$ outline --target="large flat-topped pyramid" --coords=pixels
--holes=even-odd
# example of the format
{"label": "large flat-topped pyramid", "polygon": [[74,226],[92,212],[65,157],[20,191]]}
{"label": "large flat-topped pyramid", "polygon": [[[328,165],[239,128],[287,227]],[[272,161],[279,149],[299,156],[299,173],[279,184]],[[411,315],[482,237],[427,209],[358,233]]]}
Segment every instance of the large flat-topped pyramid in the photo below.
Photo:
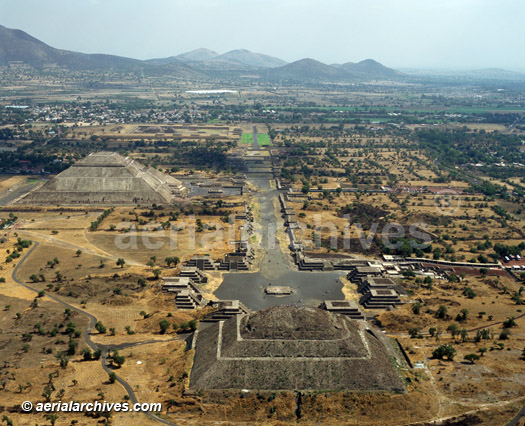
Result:
{"label": "large flat-topped pyramid", "polygon": [[373,390],[402,391],[404,388],[391,360],[396,356],[387,338],[375,331],[364,321],[353,319],[316,308],[280,306],[269,308],[259,312],[240,315],[211,325],[198,331],[194,339],[195,355],[190,380],[190,388],[198,389],[305,390]]}
{"label": "large flat-topped pyramid", "polygon": [[129,157],[125,157],[113,152],[98,152],[89,155],[55,177],[41,187],[34,190],[18,201],[19,204],[40,205],[104,204],[103,205],[167,204],[180,197],[186,196],[188,191],[180,181],[151,167],[147,167]]}

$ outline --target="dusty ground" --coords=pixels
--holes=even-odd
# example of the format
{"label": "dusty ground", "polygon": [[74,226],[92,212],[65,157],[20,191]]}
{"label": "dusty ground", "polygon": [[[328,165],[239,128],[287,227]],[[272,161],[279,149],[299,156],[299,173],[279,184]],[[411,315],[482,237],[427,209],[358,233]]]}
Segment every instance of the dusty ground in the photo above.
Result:
{"label": "dusty ground", "polygon": [[[72,208],[66,210],[21,208],[14,212],[19,218],[16,229],[2,231],[7,239],[0,249],[12,251],[18,235],[40,243],[20,269],[18,278],[96,316],[109,331],[102,334],[93,331],[93,341],[106,345],[158,341],[121,350],[127,361],[115,372],[129,382],[141,402],[163,402],[165,415],[180,425],[318,425],[377,425],[424,424],[433,420],[469,414],[454,424],[503,425],[518,412],[525,401],[524,361],[520,359],[525,345],[525,317],[517,318],[508,340],[499,339],[503,322],[510,316],[520,317],[525,309],[510,298],[520,285],[505,275],[498,279],[491,274],[486,278],[470,274],[459,284],[436,283],[432,291],[410,279],[405,286],[412,292],[408,300],[422,299],[421,314],[414,315],[411,303],[377,318],[390,336],[397,338],[412,362],[423,362],[426,368],[401,370],[407,386],[407,394],[374,394],[323,392],[298,394],[294,392],[263,393],[234,391],[183,396],[194,354],[185,350],[184,335],[172,328],[204,315],[200,312],[190,314],[176,311],[171,296],[159,294],[160,281],[152,279],[155,267],[170,276],[177,271],[165,265],[165,257],[176,256],[184,260],[195,254],[210,254],[216,259],[230,249],[229,240],[240,236],[236,229],[232,238],[215,238],[216,231],[229,235],[220,215],[191,217],[188,211],[170,220],[170,210],[150,212],[146,209],[116,208],[94,232],[87,229],[100,213],[100,209]],[[480,195],[461,194],[468,185],[461,181],[433,182],[438,177],[428,158],[416,150],[404,152],[387,147],[365,153],[361,146],[379,144],[378,138],[364,137],[352,141],[360,146],[345,149],[334,170],[359,167],[363,172],[355,182],[342,178],[310,178],[311,188],[332,189],[346,185],[361,188],[387,186],[394,176],[400,193],[346,194],[332,197],[310,192],[311,200],[304,209],[303,202],[292,203],[303,228],[304,238],[313,240],[317,232],[325,242],[333,231],[340,239],[348,222],[339,212],[347,205],[368,205],[385,212],[384,218],[407,225],[416,222],[428,223],[434,247],[440,247],[445,257],[466,260],[491,253],[492,248],[478,248],[486,240],[514,245],[523,241],[525,213],[519,213],[519,205],[492,200]],[[123,401],[127,391],[119,384],[111,384],[99,361],[82,361],[80,351],[85,345],[81,339],[66,368],[61,368],[55,354],[66,349],[69,336],[62,334],[66,325],[64,308],[45,296],[38,299],[38,307],[31,307],[35,294],[12,281],[11,274],[20,258],[6,264],[1,258],[0,295],[0,377],[2,404],[15,425],[49,424],[43,415],[19,414],[13,407],[25,400],[40,401],[50,374],[58,371],[51,400],[63,399]],[[402,188],[427,186],[436,191],[443,187],[460,192],[458,206],[452,211],[441,212],[434,193],[407,192]],[[165,134],[156,129],[112,126],[103,132],[117,138],[127,136],[146,138]],[[143,415],[114,413],[110,424],[130,426],[148,424]],[[458,353],[453,361],[432,359],[432,351],[445,342],[453,345]],[[186,227],[189,218],[214,228],[196,234],[196,244],[190,247],[191,236]],[[366,232],[370,224],[384,217],[358,210],[351,219],[362,224]],[[60,414],[57,425],[71,424],[73,418],[86,425],[100,424],[100,419]],[[452,322],[467,330],[467,341],[449,335],[446,330]],[[177,246],[172,245],[172,233],[154,229],[167,220],[177,232]],[[307,160],[321,171],[325,149],[320,149]],[[76,128],[75,137],[83,138],[101,132],[101,128]],[[343,279],[343,291],[347,299],[356,299],[355,286]],[[203,289],[209,296],[221,282],[217,273]],[[489,328],[490,339],[474,342],[477,328]],[[18,176],[0,182],[0,191],[23,181]],[[82,331],[88,321],[76,313],[69,318]],[[464,360],[465,354],[481,354],[480,348],[488,349],[474,364]],[[445,319],[437,319],[434,312],[443,304],[449,310]],[[505,208],[511,217],[505,221],[493,211],[497,206]],[[408,329],[418,327],[423,338],[409,339]],[[277,233],[282,249],[287,253],[287,237],[282,233]],[[471,300],[461,293],[469,285],[477,295]],[[430,327],[443,330],[439,340],[429,336]],[[168,321],[171,329],[160,335],[159,321]],[[462,308],[469,310],[466,321],[455,321]],[[44,275],[45,282],[30,283],[31,274]],[[123,232],[123,222],[139,227],[138,231]],[[194,136],[203,139],[215,132],[210,128]],[[293,142],[317,142],[321,138],[297,139]],[[51,268],[46,262],[57,257],[60,263]],[[127,260],[122,269],[115,264],[118,257]],[[57,336],[48,336],[55,323],[59,328]],[[350,238],[359,238],[355,226],[349,232]],[[297,179],[293,189],[300,191],[303,184]],[[143,289],[137,283],[141,276],[147,281]],[[39,323],[44,331],[42,336],[34,326]],[[241,128],[251,133],[251,125],[245,124]],[[233,138],[223,131],[219,138]],[[256,217],[259,207],[252,201]],[[154,266],[146,266],[154,255]],[[326,247],[315,248],[321,252],[329,251]],[[385,137],[382,143],[396,143]],[[194,131],[183,129],[187,137]],[[217,240],[212,252],[208,248]],[[63,275],[58,282],[57,271]]]}

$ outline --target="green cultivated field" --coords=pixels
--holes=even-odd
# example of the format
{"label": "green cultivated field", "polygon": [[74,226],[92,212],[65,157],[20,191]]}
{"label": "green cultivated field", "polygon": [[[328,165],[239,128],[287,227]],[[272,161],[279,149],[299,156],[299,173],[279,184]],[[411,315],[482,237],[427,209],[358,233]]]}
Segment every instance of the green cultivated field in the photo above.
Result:
{"label": "green cultivated field", "polygon": [[[271,143],[268,134],[257,134],[257,139],[259,146],[269,146]],[[243,144],[253,144],[253,137],[251,133],[243,133],[241,140],[242,145]]]}
{"label": "green cultivated field", "polygon": [[257,137],[257,139],[259,146],[268,146],[271,144],[270,141],[268,134],[258,134]]}
{"label": "green cultivated field", "polygon": [[472,114],[492,112],[508,113],[511,112],[525,112],[525,108],[521,107],[515,107],[505,106],[501,107],[497,106],[477,107],[444,107],[438,106],[434,108],[427,108],[423,107],[419,108],[411,108],[384,106],[384,107],[373,106],[363,107],[353,107],[339,106],[335,107],[329,106],[303,107],[299,106],[289,107],[283,107],[275,106],[274,110],[293,111],[304,111],[308,112],[315,111],[332,111],[355,112],[394,112],[417,113],[434,113],[438,112],[449,113],[457,113]]}
{"label": "green cultivated field", "polygon": [[241,143],[246,144],[252,144],[253,142],[253,138],[251,133],[243,133],[241,140]]}

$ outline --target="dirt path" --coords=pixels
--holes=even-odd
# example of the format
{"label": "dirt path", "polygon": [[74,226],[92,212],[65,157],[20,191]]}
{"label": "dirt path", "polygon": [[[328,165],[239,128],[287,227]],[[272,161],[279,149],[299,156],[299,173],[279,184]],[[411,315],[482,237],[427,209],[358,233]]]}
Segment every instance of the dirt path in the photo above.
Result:
{"label": "dirt path", "polygon": [[[93,350],[99,349],[103,351],[101,359],[103,370],[109,374],[113,372],[109,367],[108,362],[108,352],[115,349],[121,349],[139,345],[154,343],[159,341],[153,340],[116,345],[100,345],[92,341],[90,333],[97,322],[97,318],[91,314],[68,303],[60,299],[53,295],[47,294],[44,296],[88,318],[90,322],[83,334],[84,342]],[[17,278],[17,274],[21,266],[34,250],[38,247],[39,243],[34,240],[33,245],[21,259],[12,272],[12,279],[18,284],[25,288],[38,294],[38,290],[33,288]],[[131,386],[124,380],[117,375],[116,381],[122,385],[128,394],[130,401],[134,404],[139,402]],[[159,417],[153,413],[149,412],[144,412],[145,415],[158,422],[171,426],[179,426],[169,421]]]}
{"label": "dirt path", "polygon": [[[18,230],[19,234],[23,235],[27,235],[31,237],[39,239],[43,241],[48,242],[56,246],[68,249],[76,250],[80,249],[84,253],[85,253],[110,259],[116,260],[118,257],[98,248],[90,243],[89,244],[93,246],[93,249],[88,248],[84,245],[79,245],[69,242],[64,241],[58,238],[48,235],[46,235],[31,231],[27,230]],[[146,265],[133,261],[127,261],[128,264],[134,266],[146,266]]]}
{"label": "dirt path", "polygon": [[[507,401],[502,401],[497,403],[489,404],[481,404],[477,405],[475,409],[467,411],[463,413],[455,415],[449,416],[439,416],[429,420],[423,422],[425,424],[431,423],[436,424],[440,424],[445,421],[456,419],[463,416],[468,415],[475,415],[481,411],[485,411],[504,406],[525,400],[525,396],[511,400]],[[525,414],[525,405],[518,413],[506,426],[516,426],[518,422]],[[421,425],[422,422],[413,422],[402,425],[405,426],[414,426]],[[441,408],[441,402],[440,405]]]}

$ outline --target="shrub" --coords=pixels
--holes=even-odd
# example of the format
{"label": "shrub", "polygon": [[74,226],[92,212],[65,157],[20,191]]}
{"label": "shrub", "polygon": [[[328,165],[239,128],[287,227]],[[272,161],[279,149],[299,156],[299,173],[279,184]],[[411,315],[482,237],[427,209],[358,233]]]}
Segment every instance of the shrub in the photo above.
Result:
{"label": "shrub", "polygon": [[162,320],[159,322],[160,332],[161,334],[165,334],[168,329],[169,329],[170,325],[170,323],[166,320]]}
{"label": "shrub", "polygon": [[480,359],[480,356],[476,354],[472,353],[471,353],[464,356],[464,359],[468,361],[472,364],[476,363],[474,362]]}
{"label": "shrub", "polygon": [[436,312],[436,317],[442,319],[446,318],[446,317],[448,310],[446,306],[442,305],[440,305]]}
{"label": "shrub", "polygon": [[444,359],[446,357],[449,361],[453,360],[454,356],[456,355],[456,351],[454,347],[453,346],[448,344],[444,344],[435,349],[432,354],[434,358],[440,359]]}

